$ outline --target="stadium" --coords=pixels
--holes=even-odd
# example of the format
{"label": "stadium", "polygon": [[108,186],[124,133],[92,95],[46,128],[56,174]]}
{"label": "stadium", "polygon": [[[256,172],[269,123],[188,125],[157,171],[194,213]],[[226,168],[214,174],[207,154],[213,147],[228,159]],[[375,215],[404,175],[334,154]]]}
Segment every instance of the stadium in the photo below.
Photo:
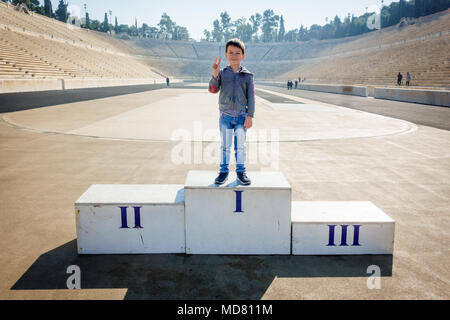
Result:
{"label": "stadium", "polygon": [[[218,188],[212,186],[220,164],[221,136],[219,129],[218,95],[211,93],[211,66],[217,56],[227,67],[227,42],[165,39],[149,36],[97,31],[55,19],[28,8],[24,1],[0,1],[0,118],[1,252],[0,300],[50,299],[251,300],[379,300],[445,300],[449,299],[448,240],[450,197],[450,3],[442,0],[443,7],[419,16],[402,18],[398,23],[355,35],[279,41],[250,41],[245,44],[244,66],[253,73],[256,113],[246,141],[248,176],[254,180],[248,188],[234,183]],[[228,197],[237,198],[232,219],[222,212]],[[313,224],[326,228],[326,237],[317,241],[320,231],[304,231]],[[81,270],[81,279],[71,288],[68,279],[74,270]],[[168,212],[156,217],[144,213],[166,205]],[[234,151],[231,147],[230,171],[234,171]],[[334,218],[319,220],[324,213]],[[324,240],[320,248],[311,243]]]}

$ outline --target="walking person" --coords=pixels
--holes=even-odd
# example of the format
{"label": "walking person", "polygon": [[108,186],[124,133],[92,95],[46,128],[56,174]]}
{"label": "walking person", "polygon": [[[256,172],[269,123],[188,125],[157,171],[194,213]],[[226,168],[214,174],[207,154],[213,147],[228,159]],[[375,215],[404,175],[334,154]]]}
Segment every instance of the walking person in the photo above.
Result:
{"label": "walking person", "polygon": [[406,86],[409,87],[410,85],[411,80],[411,76],[409,72],[407,72],[406,81]]}
{"label": "walking person", "polygon": [[397,83],[400,87],[402,84],[402,82],[403,76],[399,71],[397,78]]}

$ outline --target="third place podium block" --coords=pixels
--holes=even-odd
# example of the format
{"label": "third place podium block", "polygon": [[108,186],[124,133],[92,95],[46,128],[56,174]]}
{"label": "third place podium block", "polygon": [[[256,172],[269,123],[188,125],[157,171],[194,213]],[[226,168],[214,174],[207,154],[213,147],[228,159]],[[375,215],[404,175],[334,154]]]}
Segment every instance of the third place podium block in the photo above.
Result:
{"label": "third place podium block", "polygon": [[290,254],[291,232],[291,187],[281,172],[247,172],[248,177],[253,181],[250,186],[240,185],[236,180],[236,174],[231,171],[226,183],[220,187],[213,183],[217,175],[217,171],[190,171],[186,179],[185,188],[186,254]]}
{"label": "third place podium block", "polygon": [[389,254],[393,253],[395,221],[372,203],[364,201],[335,202],[317,201],[299,201],[292,203],[292,254],[297,255],[330,255]]}

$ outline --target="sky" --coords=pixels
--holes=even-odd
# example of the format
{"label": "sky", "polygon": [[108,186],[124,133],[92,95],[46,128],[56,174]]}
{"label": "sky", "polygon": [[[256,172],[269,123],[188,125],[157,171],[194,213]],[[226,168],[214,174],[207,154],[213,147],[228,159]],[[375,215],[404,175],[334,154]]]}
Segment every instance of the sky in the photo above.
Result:
{"label": "sky", "polygon": [[[333,18],[336,14],[343,19],[349,13],[359,16],[366,12],[366,7],[372,12],[380,8],[382,0],[281,0],[277,1],[271,0],[246,0],[227,0],[223,1],[205,0],[167,0],[163,1],[145,0],[65,0],[69,5],[69,9],[72,15],[85,16],[84,3],[90,18],[103,21],[105,12],[112,11],[112,21],[117,17],[119,24],[134,25],[136,17],[140,27],[144,23],[150,26],[157,26],[163,13],[167,13],[175,23],[188,29],[190,37],[198,41],[203,37],[203,29],[213,30],[213,20],[220,19],[220,13],[227,11],[233,21],[242,18],[248,18],[256,13],[262,14],[266,9],[273,9],[276,15],[283,15],[286,32],[292,29],[297,29],[302,25],[309,27],[314,24],[325,25],[325,17]],[[52,0],[53,10],[57,8],[59,0]],[[384,5],[388,5],[395,0],[384,0]]]}

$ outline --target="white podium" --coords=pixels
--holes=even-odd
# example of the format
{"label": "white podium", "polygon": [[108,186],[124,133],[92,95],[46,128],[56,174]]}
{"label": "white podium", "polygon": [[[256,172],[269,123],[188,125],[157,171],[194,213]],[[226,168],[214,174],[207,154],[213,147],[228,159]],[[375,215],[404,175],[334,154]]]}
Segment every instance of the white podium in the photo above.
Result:
{"label": "white podium", "polygon": [[227,183],[221,186],[215,185],[216,171],[189,171],[184,185],[93,185],[75,202],[78,254],[146,254],[169,253],[255,255],[338,255],[393,254],[395,221],[370,202],[361,202],[291,201],[291,186],[281,172],[247,172],[253,184],[244,186],[237,182],[235,173],[231,171]]}
{"label": "white podium", "polygon": [[292,255],[327,255],[392,254],[394,241],[395,221],[370,202],[303,202],[292,202]]}
{"label": "white podium", "polygon": [[184,190],[182,185],[93,185],[75,202],[78,254],[120,254],[143,253],[185,253],[184,220]]}
{"label": "white podium", "polygon": [[236,174],[231,171],[226,184],[219,187],[213,183],[217,175],[217,171],[189,171],[185,185],[186,249],[186,254],[234,254],[239,255],[290,254],[291,230],[291,186],[280,172],[247,172],[248,177],[252,180],[251,186],[242,186],[236,180]]}

